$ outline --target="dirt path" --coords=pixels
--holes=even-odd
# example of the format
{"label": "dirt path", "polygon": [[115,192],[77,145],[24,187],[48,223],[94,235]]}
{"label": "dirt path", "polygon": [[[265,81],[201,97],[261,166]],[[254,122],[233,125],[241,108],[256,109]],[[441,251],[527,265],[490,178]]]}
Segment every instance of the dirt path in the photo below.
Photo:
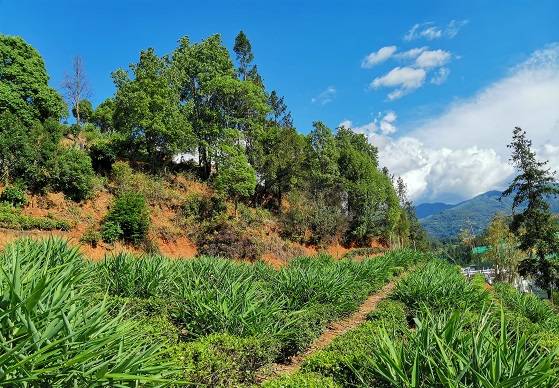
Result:
{"label": "dirt path", "polygon": [[379,302],[386,298],[393,290],[397,282],[403,275],[402,274],[388,283],[379,291],[369,296],[356,312],[344,319],[332,322],[327,328],[310,346],[305,352],[292,357],[288,364],[274,364],[272,370],[267,379],[275,377],[282,374],[291,373],[297,371],[305,359],[314,353],[327,347],[335,338],[360,325],[365,322],[367,314],[375,310]]}

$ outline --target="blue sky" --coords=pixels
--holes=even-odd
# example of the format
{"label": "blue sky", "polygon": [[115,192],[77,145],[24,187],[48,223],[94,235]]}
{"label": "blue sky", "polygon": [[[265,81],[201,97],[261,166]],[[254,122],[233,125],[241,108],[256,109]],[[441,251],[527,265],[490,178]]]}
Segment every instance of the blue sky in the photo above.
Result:
{"label": "blue sky", "polygon": [[[555,42],[559,41],[559,1],[304,1],[215,1],[211,2],[133,1],[0,1],[0,33],[21,36],[39,50],[45,59],[53,86],[58,88],[76,53],[83,57],[93,91],[92,102],[97,103],[114,93],[110,72],[137,60],[140,50],[153,46],[161,55],[172,51],[178,39],[187,34],[194,42],[215,33],[221,34],[225,44],[230,48],[237,32],[243,29],[251,41],[256,62],[267,86],[285,96],[298,130],[307,133],[313,120],[322,120],[334,128],[342,122],[368,135],[381,149],[381,161],[407,180],[413,198],[419,201],[443,200],[453,202],[489,189],[503,187],[503,175],[510,174],[503,145],[508,141],[511,117],[519,125],[545,126],[534,130],[535,144],[553,161],[559,151],[559,136],[552,137],[559,118],[548,108],[559,105],[554,89],[558,67]],[[539,119],[532,119],[529,111],[519,113],[515,106],[531,105],[513,101],[507,111],[496,107],[494,112],[484,112],[488,117],[503,116],[503,129],[475,122],[481,99],[494,92],[495,97],[485,105],[500,105],[499,89],[523,77],[521,66],[530,67],[535,79],[524,80],[527,100],[534,101],[533,85],[541,81],[545,105],[537,107]],[[485,180],[470,180],[474,171],[482,172]],[[534,65],[539,53],[545,58]],[[468,116],[463,111],[468,108],[474,111]],[[363,60],[372,53],[368,64]]]}

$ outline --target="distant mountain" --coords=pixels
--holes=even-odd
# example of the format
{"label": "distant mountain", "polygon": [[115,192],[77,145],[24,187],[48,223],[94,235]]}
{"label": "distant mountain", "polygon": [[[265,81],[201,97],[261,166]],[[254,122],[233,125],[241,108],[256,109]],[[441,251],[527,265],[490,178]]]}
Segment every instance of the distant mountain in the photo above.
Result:
{"label": "distant mountain", "polygon": [[[509,215],[511,213],[512,199],[510,196],[499,200],[501,193],[500,191],[490,191],[455,205],[447,205],[448,207],[438,212],[422,217],[418,215],[421,223],[430,235],[435,238],[442,240],[447,240],[456,237],[462,229],[469,227],[476,234],[482,232],[487,226],[494,215],[498,212]],[[551,199],[550,203],[552,211],[559,212],[559,199]],[[419,205],[416,209],[421,207],[423,205]]]}
{"label": "distant mountain", "polygon": [[446,204],[446,203],[437,202],[435,203],[424,203],[419,205],[415,207],[417,217],[421,219],[426,217],[443,211],[444,210],[454,207],[455,205]]}

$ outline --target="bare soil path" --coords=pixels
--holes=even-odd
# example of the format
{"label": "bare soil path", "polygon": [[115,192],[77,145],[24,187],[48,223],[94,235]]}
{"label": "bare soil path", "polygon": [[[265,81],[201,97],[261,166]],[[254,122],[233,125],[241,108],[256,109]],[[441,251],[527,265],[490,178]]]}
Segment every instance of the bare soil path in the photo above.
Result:
{"label": "bare soil path", "polygon": [[314,353],[327,347],[335,338],[364,323],[368,314],[376,309],[378,303],[387,297],[391,293],[399,279],[406,274],[402,274],[389,282],[379,291],[369,296],[356,312],[345,318],[331,323],[327,328],[310,346],[306,351],[291,358],[288,364],[274,364],[270,373],[267,378],[268,379],[284,374],[292,373],[298,370],[305,359]]}

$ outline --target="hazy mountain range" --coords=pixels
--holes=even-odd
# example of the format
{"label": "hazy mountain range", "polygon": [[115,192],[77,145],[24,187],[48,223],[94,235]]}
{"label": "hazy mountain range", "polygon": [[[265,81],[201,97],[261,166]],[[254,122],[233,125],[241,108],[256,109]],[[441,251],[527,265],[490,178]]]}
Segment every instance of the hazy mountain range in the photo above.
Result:
{"label": "hazy mountain range", "polygon": [[[511,214],[512,197],[507,197],[500,200],[501,191],[490,191],[454,205],[442,203],[427,203],[421,204],[416,207],[416,212],[421,223],[430,235],[435,238],[441,240],[447,240],[457,236],[462,229],[466,227],[471,228],[474,233],[479,233],[483,231],[496,213]],[[555,212],[559,212],[559,198],[550,199],[551,210]]]}

